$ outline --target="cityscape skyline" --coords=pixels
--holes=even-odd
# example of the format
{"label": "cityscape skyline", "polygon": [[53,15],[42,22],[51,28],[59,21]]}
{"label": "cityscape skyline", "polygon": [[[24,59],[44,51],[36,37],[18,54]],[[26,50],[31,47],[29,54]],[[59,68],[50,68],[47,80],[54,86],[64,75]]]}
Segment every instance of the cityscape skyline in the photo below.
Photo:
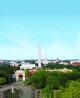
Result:
{"label": "cityscape skyline", "polygon": [[56,59],[57,57],[61,59],[80,59],[80,18],[79,20],[80,14],[80,1],[78,0],[66,0],[68,1],[60,0],[39,0],[41,1],[33,0],[35,1],[31,0],[16,0],[13,1],[9,0],[4,0],[0,1],[0,59],[34,59],[38,58],[38,45],[40,44],[42,48],[42,58],[46,58],[45,57],[49,59]]}

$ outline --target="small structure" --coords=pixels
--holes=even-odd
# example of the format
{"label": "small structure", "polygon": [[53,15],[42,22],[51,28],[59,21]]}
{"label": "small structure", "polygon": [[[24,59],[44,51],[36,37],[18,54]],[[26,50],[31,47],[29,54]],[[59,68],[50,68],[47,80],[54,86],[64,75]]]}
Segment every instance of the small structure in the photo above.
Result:
{"label": "small structure", "polygon": [[23,77],[23,81],[25,81],[25,70],[17,70],[15,74],[16,76],[16,81],[19,81],[19,76],[21,75]]}

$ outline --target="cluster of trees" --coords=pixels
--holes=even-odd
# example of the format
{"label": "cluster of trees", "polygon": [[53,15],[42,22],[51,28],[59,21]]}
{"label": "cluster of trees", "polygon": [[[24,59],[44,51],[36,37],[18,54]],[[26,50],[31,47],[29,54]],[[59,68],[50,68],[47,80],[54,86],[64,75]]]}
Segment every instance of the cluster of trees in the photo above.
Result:
{"label": "cluster of trees", "polygon": [[43,67],[44,68],[48,68],[53,69],[57,68],[55,69],[60,69],[64,68],[76,70],[80,71],[80,66],[74,66],[70,65],[58,64],[52,64],[50,63]]}
{"label": "cluster of trees", "polygon": [[3,85],[7,83],[11,83],[13,81],[12,78],[12,74],[14,74],[14,70],[12,66],[7,65],[3,65],[1,66],[0,67],[0,85]]}
{"label": "cluster of trees", "polygon": [[77,81],[71,80],[73,81],[68,81],[68,83],[67,83],[65,88],[61,87],[59,88],[61,89],[55,90],[51,90],[48,88],[47,87],[42,90],[41,91],[41,98],[80,98],[80,81],[76,80]]}
{"label": "cluster of trees", "polygon": [[35,74],[28,78],[29,79],[25,81],[25,84],[31,85],[36,88],[38,89],[43,88],[44,88],[45,84],[46,80],[45,82],[47,75],[48,74],[44,71],[43,70],[39,71]]}
{"label": "cluster of trees", "polygon": [[[30,85],[31,85],[37,89],[40,89],[40,92],[41,98],[80,98],[80,78],[79,80],[80,76],[80,72],[76,71],[77,72],[70,72],[66,73],[60,72],[48,72],[44,70],[39,70],[37,73],[30,77],[29,78],[26,82],[25,80],[25,84]],[[77,96],[78,97],[73,97],[73,96]]]}

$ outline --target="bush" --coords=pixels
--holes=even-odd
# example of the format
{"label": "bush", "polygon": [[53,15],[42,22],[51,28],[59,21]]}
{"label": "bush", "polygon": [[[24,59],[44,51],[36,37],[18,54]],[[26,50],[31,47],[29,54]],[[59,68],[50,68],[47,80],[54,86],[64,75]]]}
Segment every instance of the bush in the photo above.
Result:
{"label": "bush", "polygon": [[6,78],[2,77],[0,79],[0,85],[2,85],[6,84]]}

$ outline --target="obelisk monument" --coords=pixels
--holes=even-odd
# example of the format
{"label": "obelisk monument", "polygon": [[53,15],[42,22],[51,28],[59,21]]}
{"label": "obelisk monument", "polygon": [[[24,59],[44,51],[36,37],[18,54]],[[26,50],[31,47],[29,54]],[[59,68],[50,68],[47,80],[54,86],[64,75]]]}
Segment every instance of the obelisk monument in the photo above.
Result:
{"label": "obelisk monument", "polygon": [[41,46],[39,44],[38,51],[38,68],[41,68]]}

